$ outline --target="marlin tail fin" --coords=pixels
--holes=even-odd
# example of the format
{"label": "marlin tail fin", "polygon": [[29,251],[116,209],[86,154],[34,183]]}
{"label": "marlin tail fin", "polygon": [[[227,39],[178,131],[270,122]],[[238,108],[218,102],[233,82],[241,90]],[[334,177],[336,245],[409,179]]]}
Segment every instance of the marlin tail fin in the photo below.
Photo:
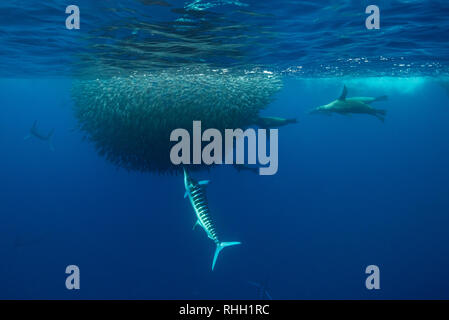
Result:
{"label": "marlin tail fin", "polygon": [[215,252],[212,267],[212,269],[213,271],[219,254],[223,248],[230,246],[238,245],[242,243],[240,242],[220,242],[219,244],[218,242]]}

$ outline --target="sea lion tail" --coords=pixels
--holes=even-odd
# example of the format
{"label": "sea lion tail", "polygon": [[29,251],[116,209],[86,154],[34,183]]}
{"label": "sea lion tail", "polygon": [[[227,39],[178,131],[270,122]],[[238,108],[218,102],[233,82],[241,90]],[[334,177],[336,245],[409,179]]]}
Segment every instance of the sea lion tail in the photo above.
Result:
{"label": "sea lion tail", "polygon": [[385,121],[385,118],[387,111],[382,109],[376,109],[376,113],[375,116],[380,120],[383,122]]}
{"label": "sea lion tail", "polygon": [[383,101],[387,101],[388,100],[388,96],[386,95],[381,96],[376,98],[375,99],[373,102]]}

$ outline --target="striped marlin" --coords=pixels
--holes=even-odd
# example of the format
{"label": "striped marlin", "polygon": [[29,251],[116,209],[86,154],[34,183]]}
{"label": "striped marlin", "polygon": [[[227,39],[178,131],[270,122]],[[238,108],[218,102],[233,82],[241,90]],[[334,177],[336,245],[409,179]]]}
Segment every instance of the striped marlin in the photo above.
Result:
{"label": "striped marlin", "polygon": [[215,242],[216,248],[211,269],[214,270],[217,258],[222,249],[226,247],[241,244],[241,242],[220,242],[216,232],[214,223],[210,215],[208,204],[205,192],[205,186],[210,182],[207,180],[198,182],[190,176],[184,168],[184,183],[186,191],[184,197],[184,198],[189,197],[192,206],[195,212],[197,219],[193,229],[198,225],[204,229],[209,238]]}

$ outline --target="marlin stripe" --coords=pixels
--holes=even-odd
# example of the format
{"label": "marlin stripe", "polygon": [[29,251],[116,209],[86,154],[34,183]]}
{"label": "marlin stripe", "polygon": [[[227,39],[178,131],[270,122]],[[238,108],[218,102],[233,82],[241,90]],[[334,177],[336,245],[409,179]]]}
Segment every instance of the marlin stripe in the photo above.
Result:
{"label": "marlin stripe", "polygon": [[219,243],[215,227],[210,216],[209,208],[204,188],[197,183],[196,181],[192,181],[192,185],[190,193],[191,195],[192,204],[198,219],[200,223],[203,227],[208,235],[215,243]]}

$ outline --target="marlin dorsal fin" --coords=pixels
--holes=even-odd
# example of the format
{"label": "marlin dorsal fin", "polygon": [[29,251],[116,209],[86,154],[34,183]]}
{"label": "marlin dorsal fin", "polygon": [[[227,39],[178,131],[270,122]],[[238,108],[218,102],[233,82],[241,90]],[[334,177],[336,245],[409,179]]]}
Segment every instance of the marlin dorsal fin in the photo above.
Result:
{"label": "marlin dorsal fin", "polygon": [[344,86],[343,90],[339,98],[337,99],[343,101],[346,99],[347,93],[347,89],[345,85]]}

